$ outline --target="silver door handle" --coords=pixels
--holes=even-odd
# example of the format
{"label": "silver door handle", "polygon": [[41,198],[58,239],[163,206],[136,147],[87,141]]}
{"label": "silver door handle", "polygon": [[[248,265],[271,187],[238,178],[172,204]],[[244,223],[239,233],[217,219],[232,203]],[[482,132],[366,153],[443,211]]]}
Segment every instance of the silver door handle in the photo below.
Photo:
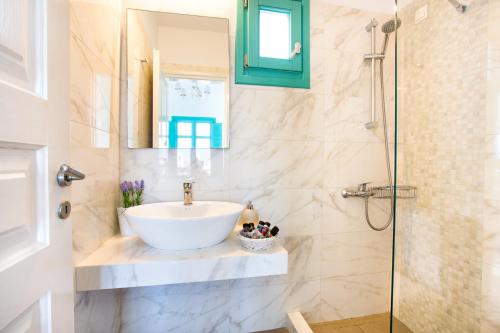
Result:
{"label": "silver door handle", "polygon": [[58,184],[62,187],[69,186],[71,185],[73,180],[81,180],[85,178],[85,174],[82,173],[76,170],[65,164],[62,164],[59,171],[57,174],[57,180]]}

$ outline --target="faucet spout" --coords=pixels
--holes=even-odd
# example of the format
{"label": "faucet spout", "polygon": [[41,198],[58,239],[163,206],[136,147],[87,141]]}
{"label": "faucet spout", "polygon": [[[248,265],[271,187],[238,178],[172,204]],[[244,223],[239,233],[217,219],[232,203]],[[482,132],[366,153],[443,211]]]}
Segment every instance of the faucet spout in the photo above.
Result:
{"label": "faucet spout", "polygon": [[184,197],[184,206],[190,206],[192,205],[193,197],[192,198],[193,181],[186,181],[183,183]]}

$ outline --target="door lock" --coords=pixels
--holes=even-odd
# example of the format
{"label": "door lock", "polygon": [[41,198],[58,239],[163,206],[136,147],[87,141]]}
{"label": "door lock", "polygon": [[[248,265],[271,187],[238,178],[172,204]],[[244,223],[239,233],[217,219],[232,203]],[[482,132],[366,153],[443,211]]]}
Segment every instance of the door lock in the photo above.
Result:
{"label": "door lock", "polygon": [[61,203],[60,204],[58,208],[58,217],[62,219],[64,219],[68,218],[71,212],[71,204],[69,201],[65,201]]}

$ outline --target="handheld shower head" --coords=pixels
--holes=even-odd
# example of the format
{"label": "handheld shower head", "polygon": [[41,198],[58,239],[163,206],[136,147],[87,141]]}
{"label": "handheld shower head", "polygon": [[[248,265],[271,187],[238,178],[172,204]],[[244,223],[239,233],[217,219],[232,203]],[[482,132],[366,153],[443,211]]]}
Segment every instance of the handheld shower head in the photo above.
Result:
{"label": "handheld shower head", "polygon": [[398,17],[398,19],[388,21],[382,25],[382,30],[385,34],[389,34],[394,32],[396,30],[401,26],[401,21]]}
{"label": "handheld shower head", "polygon": [[385,34],[385,36],[382,55],[383,54],[385,54],[388,46],[388,43],[390,34],[394,32],[400,27],[402,23],[400,19],[399,18],[397,19],[388,21],[382,25],[382,30]]}

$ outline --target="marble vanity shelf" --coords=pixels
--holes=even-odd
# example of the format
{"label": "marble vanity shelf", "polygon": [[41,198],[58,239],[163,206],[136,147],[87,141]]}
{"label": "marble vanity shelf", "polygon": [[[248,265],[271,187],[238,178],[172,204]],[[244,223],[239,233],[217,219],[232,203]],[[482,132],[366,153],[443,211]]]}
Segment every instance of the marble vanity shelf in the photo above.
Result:
{"label": "marble vanity shelf", "polygon": [[84,291],[172,284],[246,278],[287,274],[288,252],[277,242],[271,250],[260,252],[250,252],[241,248],[237,238],[233,235],[223,242],[215,246],[203,249],[184,251],[168,251],[151,248],[136,237],[125,237],[117,236],[108,240],[103,245],[75,267],[76,287],[77,291]]}

